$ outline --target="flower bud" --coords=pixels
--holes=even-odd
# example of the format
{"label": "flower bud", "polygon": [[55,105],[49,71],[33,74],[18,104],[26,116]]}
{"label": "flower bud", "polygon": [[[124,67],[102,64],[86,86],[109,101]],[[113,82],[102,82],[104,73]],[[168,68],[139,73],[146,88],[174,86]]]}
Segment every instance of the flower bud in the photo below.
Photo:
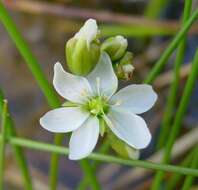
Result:
{"label": "flower bud", "polygon": [[128,145],[123,141],[119,139],[109,130],[107,132],[108,136],[106,137],[109,138],[109,141],[113,150],[119,155],[124,158],[138,159],[139,157],[139,150],[133,148]]}
{"label": "flower bud", "polygon": [[122,79],[129,80],[133,77],[132,76],[134,70],[134,67],[132,65],[133,58],[133,54],[130,52],[126,52],[124,56],[116,63],[114,67],[117,75],[119,79]]}
{"label": "flower bud", "polygon": [[111,37],[104,41],[101,46],[101,50],[107,52],[109,55],[112,61],[116,61],[120,59],[124,54],[127,48],[128,44],[127,40],[122,36],[117,36],[115,37]]}
{"label": "flower bud", "polygon": [[66,54],[67,64],[71,72],[78,75],[87,75],[94,67],[97,63],[100,55],[100,48],[99,43],[97,39],[98,31],[97,25],[95,20],[91,19],[89,19],[89,20],[85,22],[84,26],[80,29],[78,33],[76,33],[74,37],[69,40],[66,45]]}

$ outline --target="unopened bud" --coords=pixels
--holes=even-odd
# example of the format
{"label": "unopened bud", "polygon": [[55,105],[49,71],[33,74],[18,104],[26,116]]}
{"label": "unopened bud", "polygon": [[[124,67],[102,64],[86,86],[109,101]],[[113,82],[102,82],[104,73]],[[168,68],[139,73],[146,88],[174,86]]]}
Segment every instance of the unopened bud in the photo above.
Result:
{"label": "unopened bud", "polygon": [[128,154],[128,157],[132,159],[139,159],[140,155],[140,151],[129,146],[130,145],[125,144],[125,148]]}
{"label": "unopened bud", "polygon": [[138,159],[139,157],[139,150],[133,148],[128,145],[123,141],[119,139],[109,130],[107,130],[107,135],[108,133],[107,139],[108,137],[111,146],[114,151],[119,155],[124,158]]}
{"label": "unopened bud", "polygon": [[118,60],[124,55],[127,48],[128,44],[127,40],[122,36],[117,36],[115,37],[111,37],[104,41],[101,46],[101,50],[107,52],[109,55],[112,61],[116,61]]}
{"label": "unopened bud", "polygon": [[116,63],[115,68],[116,73],[119,79],[122,79],[129,80],[133,77],[132,76],[134,70],[134,67],[132,65],[133,58],[133,54],[130,52],[126,52],[124,56]]}
{"label": "unopened bud", "polygon": [[94,67],[97,63],[100,55],[100,48],[99,43],[97,38],[98,34],[98,30],[97,25],[95,20],[91,19],[87,20],[84,25],[76,35],[68,41],[66,45],[66,54],[67,64],[71,72],[78,75],[87,75]]}

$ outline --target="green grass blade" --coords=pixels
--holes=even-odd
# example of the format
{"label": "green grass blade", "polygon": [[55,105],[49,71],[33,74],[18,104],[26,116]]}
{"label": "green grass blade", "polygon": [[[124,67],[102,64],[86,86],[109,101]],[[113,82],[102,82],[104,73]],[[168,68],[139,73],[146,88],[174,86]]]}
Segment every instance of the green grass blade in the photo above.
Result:
{"label": "green grass blade", "polygon": [[143,37],[141,38],[156,36],[163,36],[172,35],[176,33],[175,29],[162,27],[152,27],[144,26],[146,27],[134,25],[106,25],[100,27],[101,29],[101,36],[109,36],[122,35],[126,37]]}
{"label": "green grass blade", "polygon": [[[179,77],[180,67],[183,62],[185,52],[186,44],[186,36],[184,36],[183,40],[180,42],[176,56],[176,59],[174,65],[174,74],[173,81],[171,85],[170,90],[168,97],[167,103],[165,108],[164,115],[162,119],[162,124],[160,133],[159,138],[157,144],[157,149],[159,149],[163,147],[166,143],[167,137],[168,136],[171,125],[171,121],[173,114],[177,98],[177,94],[179,86]],[[192,0],[187,0],[189,1],[185,1],[184,11],[183,20],[183,26],[188,19],[190,15],[191,11],[192,4]]]}
{"label": "green grass blade", "polygon": [[31,72],[37,81],[47,99],[48,102],[50,106],[55,107],[57,107],[59,104],[58,98],[57,97],[51,86],[48,82],[44,75],[38,62],[31,52],[31,51],[27,44],[20,33],[17,29],[15,25],[7,11],[4,7],[1,1],[0,3],[0,19],[3,24],[5,27],[11,38],[17,47],[17,48],[25,60]]}
{"label": "green grass blade", "polygon": [[[166,189],[167,190],[175,190],[177,185],[181,180],[183,176],[184,175],[179,174],[175,174],[177,173],[173,174],[167,182]],[[188,167],[190,164],[192,160],[194,153],[194,148],[193,151],[192,151],[189,153],[188,154],[185,159],[184,159],[180,165],[180,166],[184,167]]]}
{"label": "green grass blade", "polygon": [[[182,190],[189,190],[192,185],[193,181],[194,181],[194,177],[189,175],[188,177],[187,175],[183,185]],[[192,161],[191,168],[198,168],[198,146],[197,146],[193,156],[194,157]]]}
{"label": "green grass blade", "polygon": [[159,16],[160,16],[161,11],[165,8],[170,1],[171,0],[152,0],[148,1],[148,4],[145,10],[145,13],[144,14],[146,17],[153,18],[153,19],[158,17]]}
{"label": "green grass blade", "polygon": [[8,110],[7,109],[7,102],[8,101],[4,100],[3,107],[2,116],[1,131],[1,135],[2,137],[0,143],[0,189],[3,190],[4,188],[4,178],[5,162],[5,154],[6,138],[6,127]]}
{"label": "green grass blade", "polygon": [[[89,184],[89,179],[85,176],[81,181],[78,186],[76,190],[82,190],[86,189]],[[99,153],[105,154],[106,153],[107,153],[110,147],[110,144],[107,138],[106,140],[101,146],[99,149]],[[92,167],[93,170],[95,171],[99,164],[99,162],[93,162]]]}
{"label": "green grass blade", "polygon": [[[50,165],[50,169],[49,182],[49,186],[50,190],[56,190],[58,181],[57,182],[58,176],[58,169],[59,163],[58,165],[59,161],[59,157],[58,155],[54,153],[55,154],[52,154]],[[61,145],[64,137],[64,135],[60,134],[61,135],[57,134],[59,135],[55,135],[54,140],[54,144],[59,145]]]}
{"label": "green grass blade", "polygon": [[[187,106],[190,99],[191,93],[192,95],[193,88],[196,82],[198,74],[198,48],[195,54],[194,59],[195,60],[193,60],[191,72],[187,80],[182,97],[174,120],[173,125],[169,134],[170,134],[166,144],[163,158],[162,163],[168,163],[169,161],[171,152],[176,138],[179,133],[181,126],[182,120],[186,111]],[[158,190],[159,188],[164,175],[164,172],[157,172],[152,186],[152,190]]]}
{"label": "green grass blade", "polygon": [[[26,159],[24,155],[23,149],[21,147],[13,145],[12,148],[14,152],[14,156],[21,172],[23,179],[24,186],[25,190],[31,190],[33,189],[32,182],[29,170],[27,164]],[[6,127],[7,129],[8,136],[16,137],[17,136],[10,114],[7,117]],[[2,91],[0,88],[0,113],[4,112],[3,111],[3,104],[4,96]]]}
{"label": "green grass blade", "polygon": [[86,160],[82,160],[81,163],[81,167],[85,173],[89,183],[90,185],[91,183],[92,189],[96,190],[100,190],[100,188],[101,190],[100,185],[95,177],[91,176],[94,174],[94,176],[97,175],[93,172],[95,171],[91,168],[93,167],[88,167],[88,164],[90,163],[86,162],[84,161]]}
{"label": "green grass blade", "polygon": [[170,56],[176,48],[188,31],[193,23],[197,20],[198,16],[198,7],[195,11],[187,21],[182,28],[177,34],[169,45],[164,52],[160,58],[156,63],[154,67],[146,78],[145,81],[145,83],[152,83],[158,75],[165,65]]}

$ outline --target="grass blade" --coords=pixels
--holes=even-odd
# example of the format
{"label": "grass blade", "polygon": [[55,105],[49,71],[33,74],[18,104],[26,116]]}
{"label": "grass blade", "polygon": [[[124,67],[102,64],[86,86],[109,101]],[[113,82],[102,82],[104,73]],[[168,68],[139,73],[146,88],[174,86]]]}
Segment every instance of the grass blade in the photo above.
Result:
{"label": "grass blade", "polygon": [[[175,174],[171,176],[171,177],[168,181],[167,183],[166,190],[175,190],[176,186],[178,183],[179,182],[180,182],[182,177],[184,176],[180,174],[176,174],[175,172]],[[182,162],[180,165],[180,166],[184,167],[188,167],[190,164],[192,160],[194,152],[194,148],[193,151],[190,152],[187,156]]]}
{"label": "grass blade", "polygon": [[2,117],[1,130],[1,135],[2,137],[0,143],[0,189],[3,190],[4,188],[4,178],[5,162],[5,154],[6,138],[6,133],[7,113],[8,115],[7,110],[8,112],[7,107],[7,102],[8,101],[4,100],[3,107]]}
{"label": "grass blade", "polygon": [[[187,80],[181,100],[177,111],[173,125],[171,129],[169,137],[165,147],[164,154],[163,158],[162,163],[168,163],[170,158],[171,151],[176,138],[179,133],[181,126],[182,120],[186,111],[187,106],[195,84],[197,79],[198,73],[198,48],[195,54],[194,59],[195,60],[193,60],[191,72]],[[157,172],[152,186],[152,190],[158,190],[159,188],[164,175],[164,172]]]}
{"label": "grass blade", "polygon": [[[187,175],[183,185],[182,190],[189,190],[194,180],[194,177],[189,175],[188,176]],[[197,146],[194,152],[193,158],[194,157],[192,161],[191,168],[198,168],[198,146]]]}
{"label": "grass blade", "polygon": [[[24,184],[24,188],[27,190],[32,190],[33,188],[32,182],[29,170],[27,164],[26,159],[24,155],[23,149],[21,147],[13,145],[12,147],[14,152],[14,156],[16,160],[17,164],[18,165],[22,175]],[[8,136],[16,137],[17,136],[10,114],[7,117],[6,127],[7,129]],[[3,105],[4,97],[3,93],[0,88],[0,113],[4,112],[3,111]]]}
{"label": "grass blade", "polygon": [[164,52],[160,58],[156,63],[154,67],[146,78],[144,82],[147,83],[152,83],[161,71],[167,62],[170,56],[184,37],[194,22],[197,20],[198,16],[198,7],[195,11],[187,21],[182,28],[177,34],[169,45]]}
{"label": "grass blade", "polygon": [[[171,125],[171,121],[173,114],[177,98],[177,94],[179,86],[179,78],[180,68],[184,58],[186,45],[186,36],[184,36],[183,40],[180,42],[176,56],[176,59],[174,65],[174,74],[173,81],[171,85],[169,95],[168,93],[168,98],[164,113],[164,115],[162,119],[162,124],[160,133],[159,138],[157,144],[157,149],[159,149],[163,147],[166,143],[166,140],[168,136]],[[185,23],[188,19],[190,15],[192,4],[192,0],[187,0],[189,1],[185,1],[184,11],[183,20],[183,26]]]}

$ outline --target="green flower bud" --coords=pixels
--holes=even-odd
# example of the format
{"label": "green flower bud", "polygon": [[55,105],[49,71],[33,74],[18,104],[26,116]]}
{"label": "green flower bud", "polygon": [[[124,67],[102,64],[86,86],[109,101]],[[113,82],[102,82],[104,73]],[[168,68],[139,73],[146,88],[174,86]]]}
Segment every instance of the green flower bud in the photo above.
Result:
{"label": "green flower bud", "polygon": [[111,37],[104,41],[101,46],[101,50],[107,52],[109,55],[112,61],[116,61],[118,60],[124,55],[127,48],[128,44],[127,40],[122,36],[117,36],[115,37]]}
{"label": "green flower bud", "polygon": [[68,41],[66,45],[66,54],[67,64],[71,72],[78,75],[87,75],[94,67],[97,63],[100,55],[100,46],[98,40],[97,41],[98,31],[96,21],[92,19],[89,19],[75,36]]}
{"label": "green flower bud", "polygon": [[139,157],[139,150],[137,150],[133,148],[128,145],[123,141],[119,139],[109,130],[107,130],[107,134],[108,134],[107,138],[109,139],[112,149],[119,155],[124,158],[138,159]]}
{"label": "green flower bud", "polygon": [[121,59],[119,60],[119,64],[122,65],[131,65],[133,60],[133,53],[127,51]]}
{"label": "green flower bud", "polygon": [[134,70],[134,67],[132,65],[133,58],[133,54],[130,52],[126,52],[124,56],[115,64],[114,68],[117,75],[119,79],[129,80],[133,77],[132,76]]}

